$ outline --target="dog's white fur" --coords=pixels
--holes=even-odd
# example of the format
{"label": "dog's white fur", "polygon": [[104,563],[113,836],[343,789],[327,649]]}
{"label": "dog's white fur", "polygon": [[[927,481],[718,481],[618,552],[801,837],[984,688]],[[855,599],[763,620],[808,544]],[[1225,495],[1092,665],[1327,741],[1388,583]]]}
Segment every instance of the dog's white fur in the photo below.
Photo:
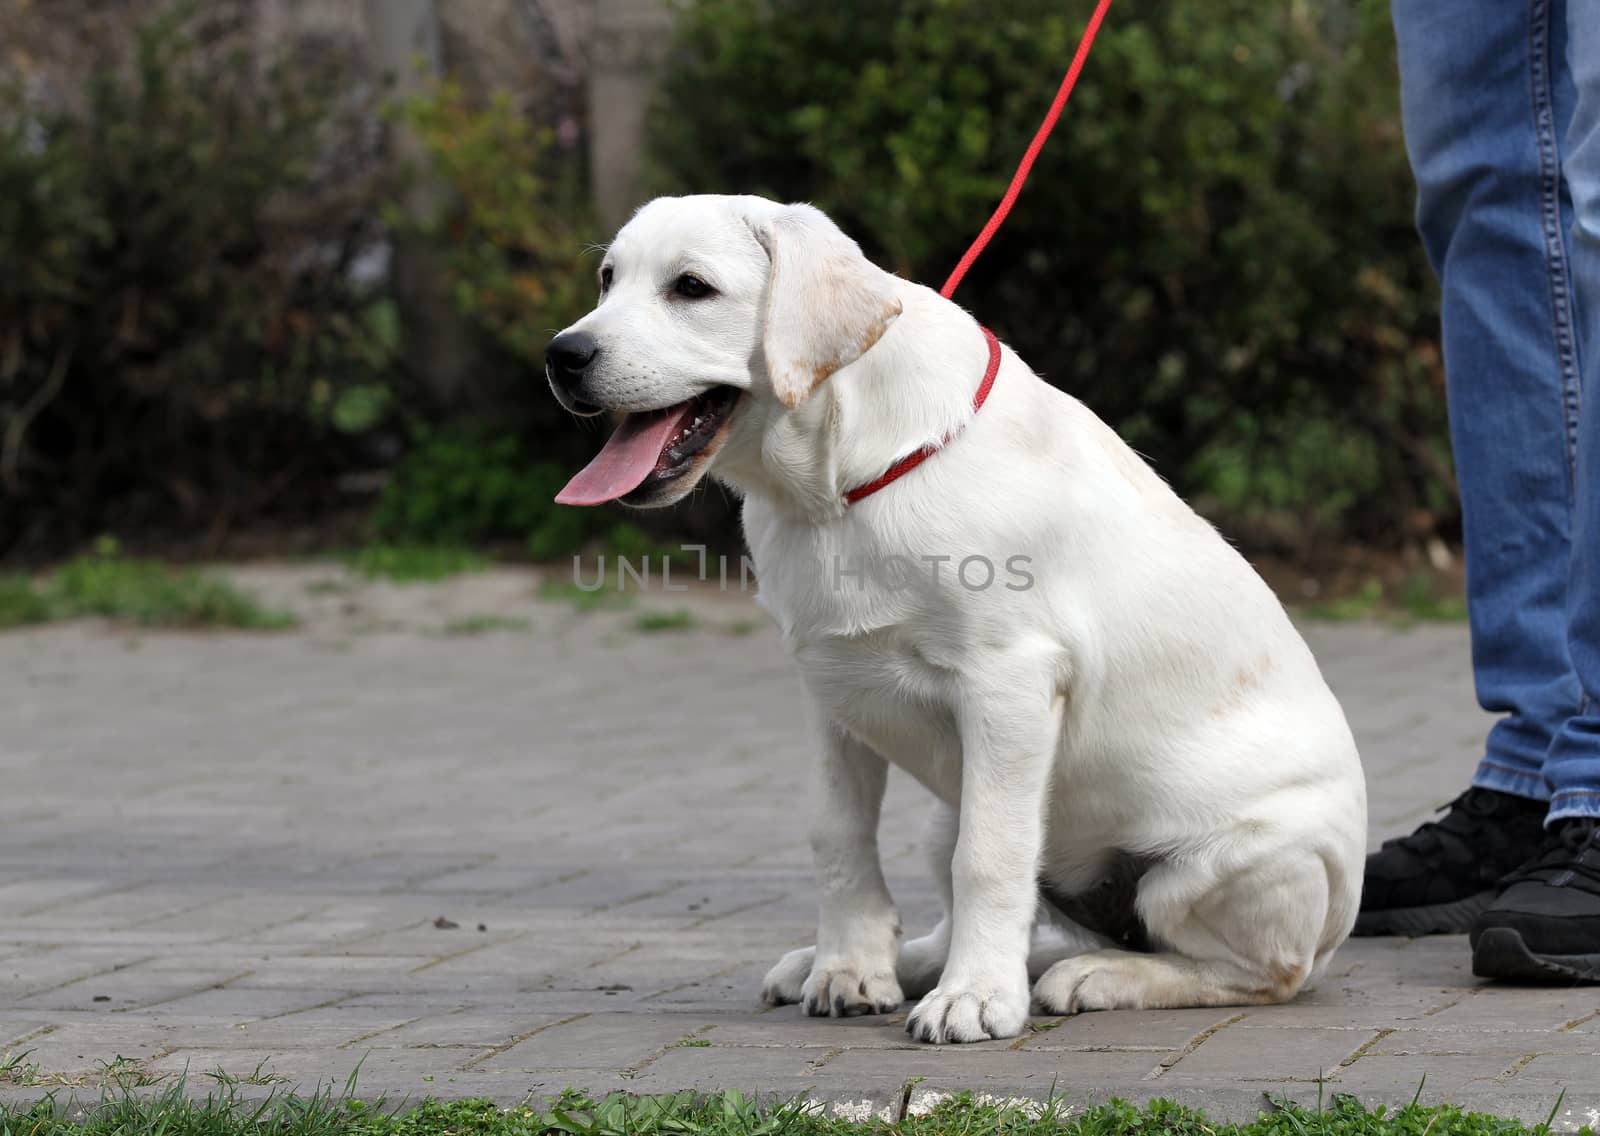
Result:
{"label": "dog's white fur", "polygon": [[[1356,749],[1340,708],[1283,609],[1250,566],[1086,407],[1038,378],[1007,348],[989,402],[975,416],[970,404],[988,357],[980,326],[956,304],[876,267],[817,209],[754,198],[705,196],[651,201],[620,231],[605,260],[614,281],[595,311],[577,323],[601,344],[586,397],[606,409],[651,410],[724,383],[746,391],[719,443],[656,504],[683,496],[708,471],[743,494],[743,519],[763,597],[803,675],[820,750],[812,841],[821,894],[817,946],[788,954],[768,974],[763,997],[823,1015],[886,1012],[920,994],[907,1029],[929,1042],[968,1041],[1017,1035],[1033,1002],[1046,1012],[1273,1003],[1290,999],[1348,935],[1356,914],[1365,840],[1365,787]],[[930,848],[946,916],[930,934],[905,943],[879,864],[876,833],[888,762],[907,770],[937,797]],[[1152,954],[1121,950],[1069,920],[1040,893],[1073,894],[1097,882],[1118,852],[1142,859],[1136,906],[1155,946]],[[909,475],[849,508],[841,496],[916,448],[954,433],[949,445]],[[687,270],[718,291],[692,303],[671,295],[671,280]]]}

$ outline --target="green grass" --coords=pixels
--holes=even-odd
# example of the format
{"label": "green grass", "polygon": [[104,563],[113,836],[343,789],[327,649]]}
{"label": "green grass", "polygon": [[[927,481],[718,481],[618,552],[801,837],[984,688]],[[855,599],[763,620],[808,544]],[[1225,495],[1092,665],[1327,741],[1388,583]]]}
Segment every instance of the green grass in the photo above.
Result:
{"label": "green grass", "polygon": [[404,583],[419,582],[436,582],[461,573],[484,570],[489,563],[484,557],[467,548],[449,545],[409,544],[374,544],[348,554],[344,558],[353,571],[370,578]]}
{"label": "green grass", "polygon": [[1358,591],[1336,599],[1303,605],[1301,610],[1309,618],[1325,621],[1343,622],[1376,617],[1384,607],[1384,590],[1381,582],[1370,578]]}
{"label": "green grass", "polygon": [[0,629],[44,622],[55,616],[54,606],[49,596],[30,579],[18,576],[2,576],[0,580]]}
{"label": "green grass", "polygon": [[10,1136],[889,1136],[1379,1136],[1544,1136],[1550,1129],[1445,1106],[1366,1110],[1351,1097],[1335,1096],[1324,1109],[1265,1103],[1261,1117],[1246,1125],[1213,1124],[1204,1114],[1162,1101],[1142,1107],[1116,1102],[1079,1110],[1058,1099],[1050,1109],[980,1103],[963,1094],[921,1115],[897,1119],[844,1120],[796,1104],[764,1103],[735,1092],[643,1098],[614,1095],[597,1101],[572,1093],[550,1102],[503,1108],[485,1100],[428,1101],[400,1111],[352,1097],[350,1083],[341,1094],[327,1088],[307,1098],[273,1090],[265,1099],[243,1100],[230,1079],[206,1096],[191,1100],[180,1080],[144,1097],[124,1090],[104,1092],[98,1104],[66,1109],[50,1098],[32,1107],[0,1107],[0,1132]]}
{"label": "green grass", "polygon": [[1300,610],[1311,619],[1339,622],[1367,619],[1380,619],[1403,626],[1423,622],[1463,622],[1468,617],[1464,597],[1443,592],[1434,579],[1424,573],[1409,577],[1396,587],[1387,589],[1377,578],[1369,579],[1357,592],[1335,600],[1304,605]]}
{"label": "green grass", "polygon": [[217,627],[274,631],[295,625],[294,616],[267,608],[223,579],[193,570],[174,570],[158,563],[121,556],[112,542],[103,542],[95,552],[71,560],[42,582],[14,576],[0,578],[0,629],[85,616],[100,616],[148,627]]}
{"label": "green grass", "polygon": [[635,601],[635,594],[605,587],[591,590],[580,588],[574,581],[550,576],[541,581],[537,596],[542,599],[567,603],[578,611],[611,610],[630,607]]}
{"label": "green grass", "polygon": [[677,609],[669,611],[647,611],[639,613],[634,620],[634,628],[641,632],[650,633],[691,630],[698,626],[698,621],[692,612],[685,609]]}
{"label": "green grass", "polygon": [[229,1087],[242,1085],[265,1086],[290,1084],[290,1078],[270,1072],[267,1068],[269,1063],[268,1059],[262,1059],[249,1074],[231,1074],[219,1068],[202,1075],[222,1086]]}
{"label": "green grass", "polygon": [[28,1062],[33,1050],[11,1051],[0,1052],[0,1085],[16,1085],[30,1087],[37,1085],[41,1076],[40,1065],[36,1062]]}
{"label": "green grass", "polygon": [[443,627],[443,633],[452,636],[476,635],[496,631],[525,631],[530,629],[531,625],[528,619],[506,617],[491,615],[472,615],[449,622]]}
{"label": "green grass", "polygon": [[0,1085],[53,1090],[60,1088],[78,1088],[96,1085],[105,1090],[127,1090],[155,1085],[168,1078],[148,1071],[138,1060],[118,1055],[109,1062],[101,1061],[95,1074],[71,1075],[42,1071],[39,1063],[29,1061],[32,1050],[0,1052]]}
{"label": "green grass", "polygon": [[101,1062],[99,1080],[102,1085],[124,1090],[153,1086],[169,1079],[169,1075],[155,1073],[145,1068],[139,1060],[118,1055],[110,1062]]}

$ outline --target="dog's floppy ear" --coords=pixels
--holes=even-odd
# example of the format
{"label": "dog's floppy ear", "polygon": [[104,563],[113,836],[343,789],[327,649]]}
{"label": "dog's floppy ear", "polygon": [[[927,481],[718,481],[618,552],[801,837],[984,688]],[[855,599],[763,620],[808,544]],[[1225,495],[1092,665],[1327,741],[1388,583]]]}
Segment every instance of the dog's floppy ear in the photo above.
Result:
{"label": "dog's floppy ear", "polygon": [[786,205],[766,223],[752,226],[772,261],[762,343],[766,367],[777,396],[791,410],[833,372],[861,357],[882,335],[903,309],[891,276],[868,261],[859,247],[821,212],[808,204]]}

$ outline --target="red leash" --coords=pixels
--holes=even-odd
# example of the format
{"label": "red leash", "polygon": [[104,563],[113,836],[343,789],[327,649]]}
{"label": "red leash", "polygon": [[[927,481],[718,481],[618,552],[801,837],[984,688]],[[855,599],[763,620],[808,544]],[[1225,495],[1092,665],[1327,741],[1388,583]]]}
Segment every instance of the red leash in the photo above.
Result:
{"label": "red leash", "polygon": [[[1100,0],[1087,25],[1068,70],[1042,122],[1026,151],[1001,201],[977,237],[964,254],[939,291],[948,300],[1005,220],[1018,197],[1040,152],[1056,124],[1073,90],[1111,1]],[[917,467],[952,440],[951,435],[901,458],[875,480],[845,492],[845,505],[851,505],[883,488]],[[983,327],[989,353],[986,370],[973,401],[974,414],[981,409],[993,386],[1001,359],[1000,345],[992,333]]]}
{"label": "red leash", "polygon": [[940,290],[940,294],[947,299],[951,297],[968,271],[1006,219],[1048,137],[1053,130],[1071,94],[1112,0],[1100,0],[1082,36],[1072,61],[1048,111],[1025,153],[1002,200],[978,236],[962,257]]}

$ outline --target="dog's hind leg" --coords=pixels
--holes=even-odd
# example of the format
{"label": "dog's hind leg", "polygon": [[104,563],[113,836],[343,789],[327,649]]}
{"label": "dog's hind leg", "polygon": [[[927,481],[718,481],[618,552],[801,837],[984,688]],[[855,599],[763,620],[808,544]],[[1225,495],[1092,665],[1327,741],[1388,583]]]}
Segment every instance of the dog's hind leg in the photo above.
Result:
{"label": "dog's hind leg", "polygon": [[1035,920],[1031,933],[1028,972],[1030,980],[1037,980],[1058,963],[1064,960],[1115,947],[1114,940],[1084,927],[1063,913],[1045,896],[1041,895]]}
{"label": "dog's hind leg", "polygon": [[[897,964],[897,977],[907,998],[917,998],[935,986],[947,961],[950,944],[950,908],[953,889],[950,865],[958,830],[958,815],[955,809],[939,801],[930,819],[928,835],[930,862],[944,907],[944,916],[930,934],[902,943]],[[1059,910],[1047,897],[1041,894],[1030,938],[1028,965],[1029,979],[1037,979],[1058,961],[1116,945],[1114,940],[1089,930]]]}
{"label": "dog's hind leg", "polygon": [[1138,908],[1158,951],[1149,954],[1110,949],[1075,956],[1051,966],[1034,986],[1034,1003],[1046,1013],[1067,1014],[1093,1010],[1268,1004],[1288,1001],[1349,930],[1342,900],[1332,905],[1337,917],[1330,920],[1330,884],[1327,864],[1314,852],[1303,849],[1259,858],[1217,882],[1209,876],[1213,864],[1185,865],[1175,860],[1153,866],[1140,882]]}

